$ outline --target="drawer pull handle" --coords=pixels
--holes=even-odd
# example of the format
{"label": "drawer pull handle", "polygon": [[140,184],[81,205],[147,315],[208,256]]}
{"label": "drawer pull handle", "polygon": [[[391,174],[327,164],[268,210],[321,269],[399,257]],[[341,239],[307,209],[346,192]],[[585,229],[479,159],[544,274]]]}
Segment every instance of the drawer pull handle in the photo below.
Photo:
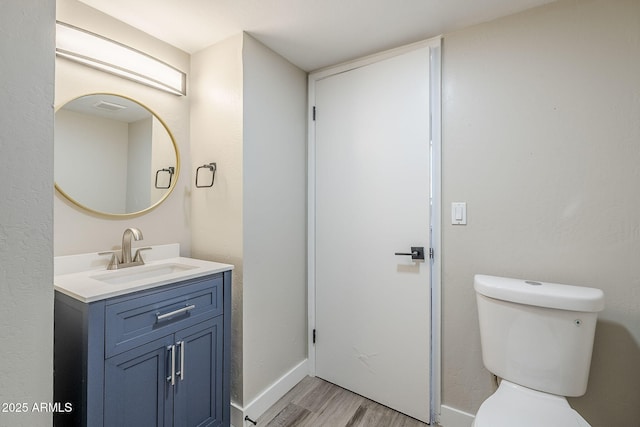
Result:
{"label": "drawer pull handle", "polygon": [[187,313],[192,310],[197,306],[194,305],[188,305],[188,306],[181,308],[165,314],[156,313],[156,323],[173,317]]}

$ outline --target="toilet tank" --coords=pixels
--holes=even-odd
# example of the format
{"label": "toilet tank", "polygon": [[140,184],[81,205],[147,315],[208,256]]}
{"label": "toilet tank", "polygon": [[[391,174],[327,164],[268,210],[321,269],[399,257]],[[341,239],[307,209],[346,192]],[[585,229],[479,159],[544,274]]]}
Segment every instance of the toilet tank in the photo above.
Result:
{"label": "toilet tank", "polygon": [[600,289],[482,275],[476,275],[474,279],[478,310],[483,360],[485,367],[499,377],[532,389],[563,396],[580,396],[585,393],[588,380],[597,315],[604,307],[604,295]]}

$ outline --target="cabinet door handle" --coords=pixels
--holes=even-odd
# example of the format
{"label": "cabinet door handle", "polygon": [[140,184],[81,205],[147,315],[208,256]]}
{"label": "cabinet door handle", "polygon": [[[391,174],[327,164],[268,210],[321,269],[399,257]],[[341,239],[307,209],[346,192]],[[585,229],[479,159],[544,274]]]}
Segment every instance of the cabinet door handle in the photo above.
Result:
{"label": "cabinet door handle", "polygon": [[168,313],[162,314],[159,312],[156,313],[156,323],[170,318],[179,315],[187,313],[192,310],[195,309],[196,306],[192,304],[182,308],[173,311]]}
{"label": "cabinet door handle", "polygon": [[167,378],[167,382],[171,382],[170,383],[173,387],[175,384],[175,345],[171,345],[167,347],[167,349],[171,354],[170,356],[171,360],[170,367],[170,374]]}
{"label": "cabinet door handle", "polygon": [[185,341],[183,340],[184,341],[180,341],[175,345],[179,346],[180,350],[180,369],[176,374],[180,376],[179,377],[181,381],[184,380],[184,376],[185,354]]}

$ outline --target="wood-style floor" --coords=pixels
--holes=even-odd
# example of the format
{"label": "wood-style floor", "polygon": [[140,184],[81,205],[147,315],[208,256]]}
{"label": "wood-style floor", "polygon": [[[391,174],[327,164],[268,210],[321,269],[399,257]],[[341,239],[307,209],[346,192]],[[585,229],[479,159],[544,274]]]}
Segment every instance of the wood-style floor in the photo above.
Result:
{"label": "wood-style floor", "polygon": [[257,420],[257,427],[424,427],[428,425],[321,379],[314,377],[306,377]]}

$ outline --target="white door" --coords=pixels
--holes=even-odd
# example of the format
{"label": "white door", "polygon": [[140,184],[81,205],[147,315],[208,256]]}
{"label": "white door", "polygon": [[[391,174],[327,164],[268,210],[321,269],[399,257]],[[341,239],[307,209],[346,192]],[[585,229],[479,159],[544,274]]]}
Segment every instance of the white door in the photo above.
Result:
{"label": "white door", "polygon": [[[315,227],[316,375],[415,418],[429,423],[430,315],[429,207],[430,202],[429,83],[429,49],[425,47],[352,70],[330,76],[316,82],[315,93],[316,222]],[[411,247],[423,247],[426,253],[425,260],[414,261],[411,256],[394,254],[411,252]]]}

